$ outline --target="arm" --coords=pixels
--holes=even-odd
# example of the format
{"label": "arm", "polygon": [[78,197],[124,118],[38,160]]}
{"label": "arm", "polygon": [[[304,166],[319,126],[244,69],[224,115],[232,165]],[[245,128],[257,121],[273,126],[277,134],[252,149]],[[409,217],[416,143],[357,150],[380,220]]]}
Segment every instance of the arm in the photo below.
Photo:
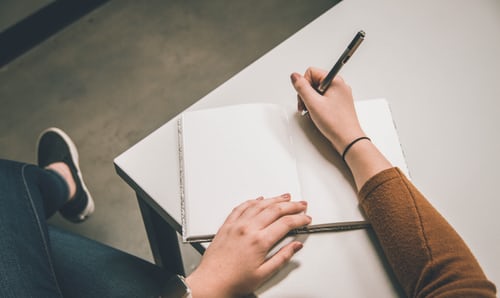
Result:
{"label": "arm", "polygon": [[[486,279],[479,265],[464,242],[453,229],[407,179],[399,170],[394,168],[370,141],[362,140],[351,147],[346,155],[346,159],[359,191],[360,203],[367,217],[371,222],[376,235],[382,246],[390,264],[407,295],[413,297],[442,296],[495,297],[496,287]],[[350,87],[340,78],[336,78],[323,97],[311,87],[316,86],[327,73],[317,69],[308,69],[304,77],[295,73],[291,75],[292,82],[299,95],[298,106],[300,111],[306,107],[313,122],[331,143],[337,152],[342,152],[352,140],[364,135],[356,116]]]}
{"label": "arm", "polygon": [[376,175],[363,186],[359,194],[361,206],[370,220],[390,264],[408,296],[415,297],[426,297],[435,295],[441,297],[495,297],[495,286],[487,280],[478,263],[467,246],[457,233],[404,175],[397,168],[390,168]]}

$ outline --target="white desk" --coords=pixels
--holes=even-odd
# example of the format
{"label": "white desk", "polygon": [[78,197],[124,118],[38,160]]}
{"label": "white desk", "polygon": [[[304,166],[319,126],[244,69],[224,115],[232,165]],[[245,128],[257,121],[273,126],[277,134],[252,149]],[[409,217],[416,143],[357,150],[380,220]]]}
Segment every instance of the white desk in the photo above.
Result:
{"label": "white desk", "polygon": [[[368,37],[340,74],[353,88],[356,99],[386,97],[390,103],[413,181],[458,231],[469,245],[491,280],[500,286],[500,222],[496,219],[500,206],[496,187],[500,165],[500,138],[497,130],[500,126],[500,4],[497,0],[464,1],[443,0],[439,1],[349,0],[339,4],[196,103],[190,109],[266,100],[284,105],[295,105],[295,93],[289,82],[289,75],[294,71],[303,72],[310,65],[330,68],[357,30],[364,29]],[[310,235],[291,265],[278,276],[279,283],[271,288],[268,284],[259,292],[265,297],[327,297],[331,293],[341,297],[398,296],[372,242],[364,231],[335,234]],[[174,118],[115,159],[117,170],[176,230],[180,231],[179,187],[176,122]]]}

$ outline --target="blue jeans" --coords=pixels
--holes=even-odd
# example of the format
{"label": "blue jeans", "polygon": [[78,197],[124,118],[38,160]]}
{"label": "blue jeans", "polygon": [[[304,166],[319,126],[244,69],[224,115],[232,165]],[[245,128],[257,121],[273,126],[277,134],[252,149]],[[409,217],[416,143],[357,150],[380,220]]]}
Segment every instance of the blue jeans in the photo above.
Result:
{"label": "blue jeans", "polygon": [[0,159],[0,297],[158,297],[164,285],[172,275],[157,266],[131,255],[94,241],[47,225],[46,220],[64,205],[68,196],[68,186],[57,173],[31,165]]}

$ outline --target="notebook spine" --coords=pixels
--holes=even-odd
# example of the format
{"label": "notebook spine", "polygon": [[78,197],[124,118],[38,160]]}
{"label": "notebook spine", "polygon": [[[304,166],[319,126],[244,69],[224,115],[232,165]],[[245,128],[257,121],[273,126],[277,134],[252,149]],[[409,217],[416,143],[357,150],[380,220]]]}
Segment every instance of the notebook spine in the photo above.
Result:
{"label": "notebook spine", "polygon": [[187,223],[185,205],[185,186],[184,159],[183,125],[183,120],[182,115],[178,120],[178,147],[179,165],[180,189],[181,213],[181,217],[182,233],[183,241],[186,242],[186,237],[187,233],[186,229]]}

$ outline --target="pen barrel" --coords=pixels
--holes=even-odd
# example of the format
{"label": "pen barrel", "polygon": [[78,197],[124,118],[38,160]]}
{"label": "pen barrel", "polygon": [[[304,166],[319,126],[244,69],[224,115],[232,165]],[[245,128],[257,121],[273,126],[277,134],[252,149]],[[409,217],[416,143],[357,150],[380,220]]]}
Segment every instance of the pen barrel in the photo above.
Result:
{"label": "pen barrel", "polygon": [[320,83],[317,90],[322,96],[324,94],[331,83],[342,67],[350,58],[354,53],[364,39],[365,37],[365,32],[361,30],[355,36],[333,67],[324,79]]}
{"label": "pen barrel", "polygon": [[344,63],[345,58],[348,54],[350,49],[346,49],[336,63],[332,68],[325,78],[323,79],[318,87],[317,91],[322,95],[324,94],[330,85],[334,78],[338,73],[342,67]]}
{"label": "pen barrel", "polygon": [[289,232],[288,235],[305,234],[315,233],[328,232],[336,232],[352,230],[370,228],[371,224],[365,221],[354,221],[352,222],[344,222],[328,224],[324,224],[305,226],[301,228],[295,229]]}

